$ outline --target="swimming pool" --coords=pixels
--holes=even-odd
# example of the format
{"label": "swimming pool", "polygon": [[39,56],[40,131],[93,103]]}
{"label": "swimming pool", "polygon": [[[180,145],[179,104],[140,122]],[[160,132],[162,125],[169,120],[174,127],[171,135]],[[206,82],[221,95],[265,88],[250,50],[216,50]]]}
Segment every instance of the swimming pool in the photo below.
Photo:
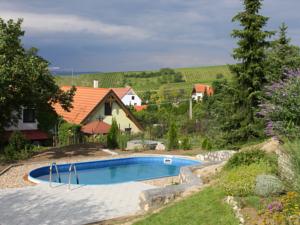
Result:
{"label": "swimming pool", "polygon": [[[178,157],[169,156],[152,156],[148,157],[137,157],[121,158],[88,162],[81,162],[75,164],[78,176],[78,183],[75,176],[71,176],[71,184],[97,185],[106,184],[122,183],[125,182],[146,180],[172,176],[177,176],[182,166],[196,165],[202,162]],[[29,180],[36,183],[49,182],[50,166],[46,166],[31,171],[28,176]],[[57,166],[59,176],[56,175],[56,171],[54,167],[52,167],[52,182],[61,183],[68,183],[69,175],[69,171],[71,164],[62,164]]]}

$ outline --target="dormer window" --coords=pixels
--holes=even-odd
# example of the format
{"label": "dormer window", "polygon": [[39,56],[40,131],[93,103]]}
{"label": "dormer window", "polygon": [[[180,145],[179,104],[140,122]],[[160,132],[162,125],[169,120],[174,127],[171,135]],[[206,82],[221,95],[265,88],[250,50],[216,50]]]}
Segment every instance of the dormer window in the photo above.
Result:
{"label": "dormer window", "polygon": [[23,111],[23,123],[34,123],[35,121],[35,110],[33,109],[28,108],[24,108]]}

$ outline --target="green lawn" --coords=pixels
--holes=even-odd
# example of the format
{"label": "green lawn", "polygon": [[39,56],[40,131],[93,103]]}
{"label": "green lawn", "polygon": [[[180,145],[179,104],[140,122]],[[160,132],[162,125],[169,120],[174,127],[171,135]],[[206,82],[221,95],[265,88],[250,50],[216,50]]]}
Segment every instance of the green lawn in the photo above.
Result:
{"label": "green lawn", "polygon": [[232,210],[223,200],[225,196],[224,192],[219,189],[215,188],[209,187],[198,193],[166,208],[155,214],[149,216],[138,222],[134,223],[134,225],[237,225],[239,224],[232,211]]}

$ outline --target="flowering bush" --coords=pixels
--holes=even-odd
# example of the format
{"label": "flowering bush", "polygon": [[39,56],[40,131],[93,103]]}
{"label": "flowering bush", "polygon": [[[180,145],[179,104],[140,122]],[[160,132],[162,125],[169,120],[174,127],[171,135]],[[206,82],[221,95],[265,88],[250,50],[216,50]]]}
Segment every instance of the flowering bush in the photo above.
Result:
{"label": "flowering bush", "polygon": [[269,204],[266,209],[262,216],[263,218],[263,224],[283,224],[296,225],[300,224],[300,211],[299,207],[300,203],[300,196],[298,193],[294,192],[288,192],[288,193],[277,200]]}
{"label": "flowering bush", "polygon": [[300,70],[293,70],[295,71],[290,71],[284,74],[284,79],[280,81],[274,83],[266,87],[266,98],[260,106],[260,110],[259,114],[265,118],[267,122],[266,127],[266,134],[269,136],[285,136],[289,138],[295,138],[299,134],[300,128]]}

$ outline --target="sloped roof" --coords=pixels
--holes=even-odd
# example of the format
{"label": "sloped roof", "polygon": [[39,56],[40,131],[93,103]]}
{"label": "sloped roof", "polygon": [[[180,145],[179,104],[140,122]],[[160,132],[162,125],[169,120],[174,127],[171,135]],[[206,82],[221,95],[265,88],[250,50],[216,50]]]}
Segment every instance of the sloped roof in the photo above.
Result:
{"label": "sloped roof", "polygon": [[[80,87],[75,87],[77,88],[73,101],[73,107],[70,111],[70,112],[65,111],[60,105],[61,104],[55,104],[54,107],[57,114],[63,117],[67,122],[71,123],[80,124],[104,98],[110,91],[111,89],[106,88],[102,88]],[[60,88],[64,91],[68,90],[72,87],[68,86],[64,86]]]}
{"label": "sloped roof", "polygon": [[111,127],[110,125],[102,121],[98,120],[94,121],[93,121],[83,126],[82,126],[81,130],[83,133],[90,134],[108,134]]}
{"label": "sloped roof", "polygon": [[112,89],[121,100],[132,88],[130,87],[124,87],[126,88],[112,88]]}
{"label": "sloped roof", "polygon": [[195,84],[194,86],[193,93],[204,93],[205,91],[205,89],[208,95],[212,95],[213,93],[213,88],[211,86],[203,84]]}

